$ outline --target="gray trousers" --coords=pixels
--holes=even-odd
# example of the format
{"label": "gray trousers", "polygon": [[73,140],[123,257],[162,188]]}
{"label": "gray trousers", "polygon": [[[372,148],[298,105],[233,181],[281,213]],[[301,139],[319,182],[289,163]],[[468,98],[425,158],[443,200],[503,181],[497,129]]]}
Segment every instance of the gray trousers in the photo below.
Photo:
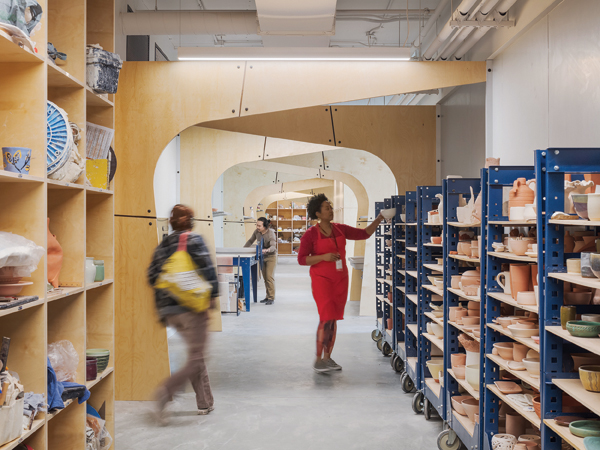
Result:
{"label": "gray trousers", "polygon": [[186,380],[190,380],[196,395],[196,401],[198,409],[205,409],[213,406],[214,402],[210,386],[210,383],[204,357],[204,352],[206,344],[208,331],[208,312],[198,313],[188,312],[186,313],[168,316],[166,320],[168,325],[176,328],[179,333],[186,342],[188,349],[188,357],[186,365],[180,370],[172,375],[164,382],[163,387],[170,399],[185,384]]}

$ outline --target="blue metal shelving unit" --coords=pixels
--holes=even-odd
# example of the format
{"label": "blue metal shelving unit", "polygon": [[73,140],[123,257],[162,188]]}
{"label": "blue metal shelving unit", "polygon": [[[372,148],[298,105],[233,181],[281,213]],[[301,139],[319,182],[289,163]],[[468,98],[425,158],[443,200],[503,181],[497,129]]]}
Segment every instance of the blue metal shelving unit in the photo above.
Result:
{"label": "blue metal shelving unit", "polygon": [[[382,331],[383,337],[383,341],[381,351],[384,356],[391,356],[395,346],[393,320],[395,316],[395,310],[393,306],[393,296],[390,302],[388,294],[393,293],[393,245],[387,245],[386,241],[392,240],[393,232],[393,225],[385,221],[378,227],[383,229],[383,243],[384,247],[383,256],[383,279],[381,284],[382,298],[381,296],[383,313],[382,322],[383,327]],[[384,209],[388,209],[392,208],[392,198],[386,198],[383,203]],[[388,327],[388,319],[392,319],[392,326]]]}
{"label": "blue metal shelving unit", "polygon": [[[535,151],[535,172],[537,183],[537,207],[539,268],[545,268],[537,273],[541,299],[540,320],[543,325],[540,338],[541,372],[542,449],[547,450],[557,450],[561,448],[561,438],[577,450],[584,450],[582,439],[574,436],[566,429],[557,425],[554,420],[556,416],[573,414],[595,419],[600,415],[600,394],[584,390],[577,373],[573,371],[573,361],[570,355],[574,353],[592,353],[600,356],[600,343],[598,339],[573,337],[560,326],[560,308],[563,304],[564,281],[583,287],[600,289],[600,280],[593,278],[584,278],[579,275],[566,273],[566,259],[581,257],[577,254],[564,252],[564,235],[569,226],[578,226],[597,233],[600,222],[580,221],[550,221],[553,212],[564,210],[564,184],[565,174],[571,174],[572,180],[582,179],[584,174],[600,172],[600,149],[582,148],[551,148]],[[568,396],[572,397],[590,410],[586,413],[574,410],[572,404],[568,411],[563,404]],[[576,306],[577,314],[599,313],[600,307],[592,305]]]}
{"label": "blue metal shelving unit", "polygon": [[485,388],[483,417],[484,421],[484,449],[492,449],[491,442],[493,436],[502,431],[499,414],[501,401],[526,418],[532,428],[540,429],[540,422],[533,411],[527,411],[515,404],[495,387],[494,382],[500,380],[501,370],[511,373],[517,383],[521,383],[525,393],[535,394],[535,390],[540,387],[539,379],[532,378],[526,371],[511,370],[503,359],[493,354],[494,344],[498,342],[518,342],[527,345],[531,350],[539,351],[540,347],[529,338],[514,339],[508,330],[493,322],[499,315],[512,315],[515,309],[527,312],[538,312],[538,306],[517,305],[511,295],[505,293],[496,280],[499,273],[508,269],[510,264],[527,264],[537,262],[532,258],[520,257],[508,252],[497,253],[491,245],[495,242],[501,242],[507,229],[516,227],[529,230],[535,230],[535,223],[509,221],[507,207],[508,194],[506,192],[517,178],[533,179],[534,175],[533,167],[525,166],[493,166],[488,169],[487,180],[485,184],[487,211],[484,218],[484,227],[487,238],[485,246],[486,261],[485,266],[485,312],[485,351],[486,357],[483,381]]}
{"label": "blue metal shelving unit", "polygon": [[405,239],[404,226],[400,216],[405,208],[405,195],[392,196],[392,207],[396,209],[396,214],[391,224],[392,232],[392,253],[391,260],[393,285],[392,283],[393,303],[392,308],[394,320],[393,335],[393,353],[391,361],[392,368],[397,372],[404,372],[404,361],[406,357],[404,319],[405,312],[404,283],[405,276],[404,265],[404,259],[398,258],[397,255],[404,255],[405,247]]}
{"label": "blue metal shelving unit", "polygon": [[[461,304],[466,305],[468,301],[476,301],[480,302],[481,292],[479,297],[468,297],[460,289],[451,289],[451,277],[462,274],[465,270],[471,270],[476,267],[481,267],[480,261],[485,261],[485,255],[475,258],[449,253],[457,251],[461,232],[473,232],[473,239],[477,239],[477,235],[481,236],[481,224],[470,224],[459,223],[457,217],[457,209],[460,205],[461,199],[468,202],[471,196],[471,188],[476,197],[481,190],[482,179],[476,178],[470,179],[456,178],[443,181],[444,251],[444,318],[444,357],[446,397],[446,419],[449,429],[442,432],[438,438],[438,442],[443,439],[446,448],[451,448],[455,445],[457,436],[468,449],[480,449],[482,440],[481,427],[453,410],[451,400],[452,396],[461,395],[459,389],[464,389],[472,396],[480,401],[479,417],[482,417],[483,401],[480,394],[484,388],[481,382],[478,391],[468,384],[465,379],[457,378],[451,368],[451,354],[461,353],[465,350],[459,345],[458,338],[459,334],[465,332],[474,339],[480,342],[479,364],[483,368],[483,338],[478,338],[472,333],[456,323],[448,320],[450,307],[455,307]],[[480,308],[480,335],[484,336],[482,324],[485,316],[484,308]],[[482,175],[484,179],[486,174],[484,169]],[[484,283],[482,279],[481,290],[483,290]],[[482,197],[482,205],[486,199]]]}
{"label": "blue metal shelving unit", "polygon": [[[375,299],[376,303],[376,326],[371,335],[372,339],[377,343],[377,347],[381,352],[384,342],[383,338],[386,333],[384,326],[385,304],[383,297],[386,288],[384,284],[386,259],[385,250],[385,228],[382,224],[376,231],[375,236],[375,265],[376,287]],[[385,209],[384,202],[375,202],[375,213],[377,217],[381,210]]]}
{"label": "blue metal shelving unit", "polygon": [[432,265],[437,264],[437,258],[443,258],[443,244],[433,244],[430,239],[434,236],[441,236],[442,230],[441,225],[429,225],[428,220],[428,212],[437,209],[440,200],[435,196],[442,193],[442,186],[419,186],[417,190],[417,282],[419,321],[418,319],[419,334],[418,338],[419,346],[419,371],[420,385],[413,401],[413,410],[424,413],[426,420],[431,419],[434,410],[440,417],[445,418],[445,398],[444,389],[439,382],[435,381],[434,377],[427,367],[426,362],[435,357],[443,357],[443,343],[434,335],[426,334],[426,325],[430,318],[424,314],[432,312],[431,303],[440,304],[443,300],[443,291],[438,291],[429,281],[427,277],[433,274]]}
{"label": "blue metal shelving unit", "polygon": [[405,351],[406,357],[404,363],[405,372],[402,376],[401,383],[401,387],[405,393],[414,392],[415,388],[420,388],[420,381],[418,367],[418,359],[419,351],[418,338],[419,334],[418,329],[418,321],[419,317],[418,304],[417,277],[417,252],[409,248],[417,246],[417,195],[416,191],[407,191],[405,197],[405,206],[406,222],[404,226],[405,230],[405,251],[404,255],[396,255],[397,258],[404,259],[405,273],[405,284],[404,288],[405,300]]}

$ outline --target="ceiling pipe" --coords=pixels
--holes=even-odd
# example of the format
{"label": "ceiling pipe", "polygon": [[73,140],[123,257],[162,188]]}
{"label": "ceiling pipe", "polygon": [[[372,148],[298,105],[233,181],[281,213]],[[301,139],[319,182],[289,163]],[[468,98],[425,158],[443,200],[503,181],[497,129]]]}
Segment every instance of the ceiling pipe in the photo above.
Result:
{"label": "ceiling pipe", "polygon": [[441,0],[437,7],[424,26],[422,31],[419,33],[419,37],[412,43],[413,46],[418,47],[421,45],[421,40],[426,37],[433,27],[440,16],[443,10],[449,2],[451,0]]}
{"label": "ceiling pipe", "polygon": [[[451,45],[448,46],[440,55],[440,60],[448,60],[456,51],[472,32],[477,27],[465,27],[459,31]],[[469,20],[484,20],[500,0],[484,0],[469,16]]]}
{"label": "ceiling pipe", "polygon": [[[454,55],[455,59],[461,60],[468,51],[486,34],[490,31],[491,27],[481,27],[476,29],[474,33],[470,35],[456,51]],[[503,0],[496,6],[496,13],[501,16],[506,16],[510,8],[515,4],[517,0]]]}
{"label": "ceiling pipe", "polygon": [[[255,35],[260,33],[257,12],[253,11],[179,10],[160,10],[158,11],[138,11],[134,13],[121,13],[120,17],[122,33],[127,35]],[[379,23],[395,22],[406,19],[406,10],[338,10],[336,14],[336,19],[344,21],[361,20]],[[429,13],[428,9],[408,9],[409,18],[416,18]],[[383,18],[384,14],[397,14],[395,18]],[[382,18],[372,17],[378,15]]]}
{"label": "ceiling pipe", "polygon": [[454,13],[453,13],[440,32],[428,48],[423,55],[424,59],[431,60],[434,54],[451,35],[454,30],[451,26],[450,23],[453,19],[462,20],[466,19],[468,14],[471,9],[479,0],[463,0],[456,9],[457,17],[454,17]]}

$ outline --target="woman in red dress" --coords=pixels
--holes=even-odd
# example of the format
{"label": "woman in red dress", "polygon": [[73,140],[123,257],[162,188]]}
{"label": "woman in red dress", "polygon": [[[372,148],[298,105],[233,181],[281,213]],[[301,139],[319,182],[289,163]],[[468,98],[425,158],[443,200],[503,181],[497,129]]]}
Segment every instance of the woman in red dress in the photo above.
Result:
{"label": "woman in red dress", "polygon": [[336,320],[343,320],[344,309],[347,301],[349,280],[346,262],[346,240],[366,240],[373,234],[379,225],[384,219],[381,214],[365,229],[360,229],[342,224],[332,223],[334,215],[332,205],[324,194],[319,194],[310,199],[307,206],[307,213],[310,220],[320,220],[317,225],[310,228],[302,237],[298,257],[299,264],[311,266],[310,273],[312,284],[312,293],[318,308],[320,320],[317,332],[317,352],[314,367],[315,372],[328,372],[334,370],[342,370],[341,366],[335,363],[331,357],[337,330]]}

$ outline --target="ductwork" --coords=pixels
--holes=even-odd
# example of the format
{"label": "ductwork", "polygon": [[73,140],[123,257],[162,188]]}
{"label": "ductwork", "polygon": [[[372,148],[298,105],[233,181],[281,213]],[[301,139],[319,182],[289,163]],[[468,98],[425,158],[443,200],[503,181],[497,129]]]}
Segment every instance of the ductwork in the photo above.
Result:
{"label": "ductwork", "polygon": [[[450,58],[476,27],[465,27],[458,32],[453,41],[440,55],[440,60],[446,60]],[[469,16],[469,20],[484,20],[500,0],[483,0],[481,4]]]}
{"label": "ductwork", "polygon": [[258,22],[256,12],[252,11],[244,12],[220,12],[198,11],[193,12],[167,11],[141,11],[134,13],[120,13],[122,32],[127,35],[258,35]]}
{"label": "ductwork", "polygon": [[[450,23],[453,18],[451,17],[444,26],[438,35],[430,45],[423,55],[424,59],[431,60],[434,54],[451,35],[454,30],[451,26]],[[463,20],[467,18],[469,12],[478,0],[463,0],[457,8],[456,11],[458,20]]]}
{"label": "ductwork", "polygon": [[433,27],[440,16],[443,10],[449,2],[451,0],[441,0],[437,7],[424,26],[423,29],[420,33],[418,39],[414,41],[412,45],[417,47],[421,45],[421,40],[426,37]]}
{"label": "ductwork", "polygon": [[[491,28],[489,27],[480,27],[473,32],[463,43],[456,51],[454,55],[457,60],[461,60],[464,56]],[[496,13],[501,16],[505,16],[508,12],[511,7],[515,4],[517,0],[503,0],[496,6]]]}

